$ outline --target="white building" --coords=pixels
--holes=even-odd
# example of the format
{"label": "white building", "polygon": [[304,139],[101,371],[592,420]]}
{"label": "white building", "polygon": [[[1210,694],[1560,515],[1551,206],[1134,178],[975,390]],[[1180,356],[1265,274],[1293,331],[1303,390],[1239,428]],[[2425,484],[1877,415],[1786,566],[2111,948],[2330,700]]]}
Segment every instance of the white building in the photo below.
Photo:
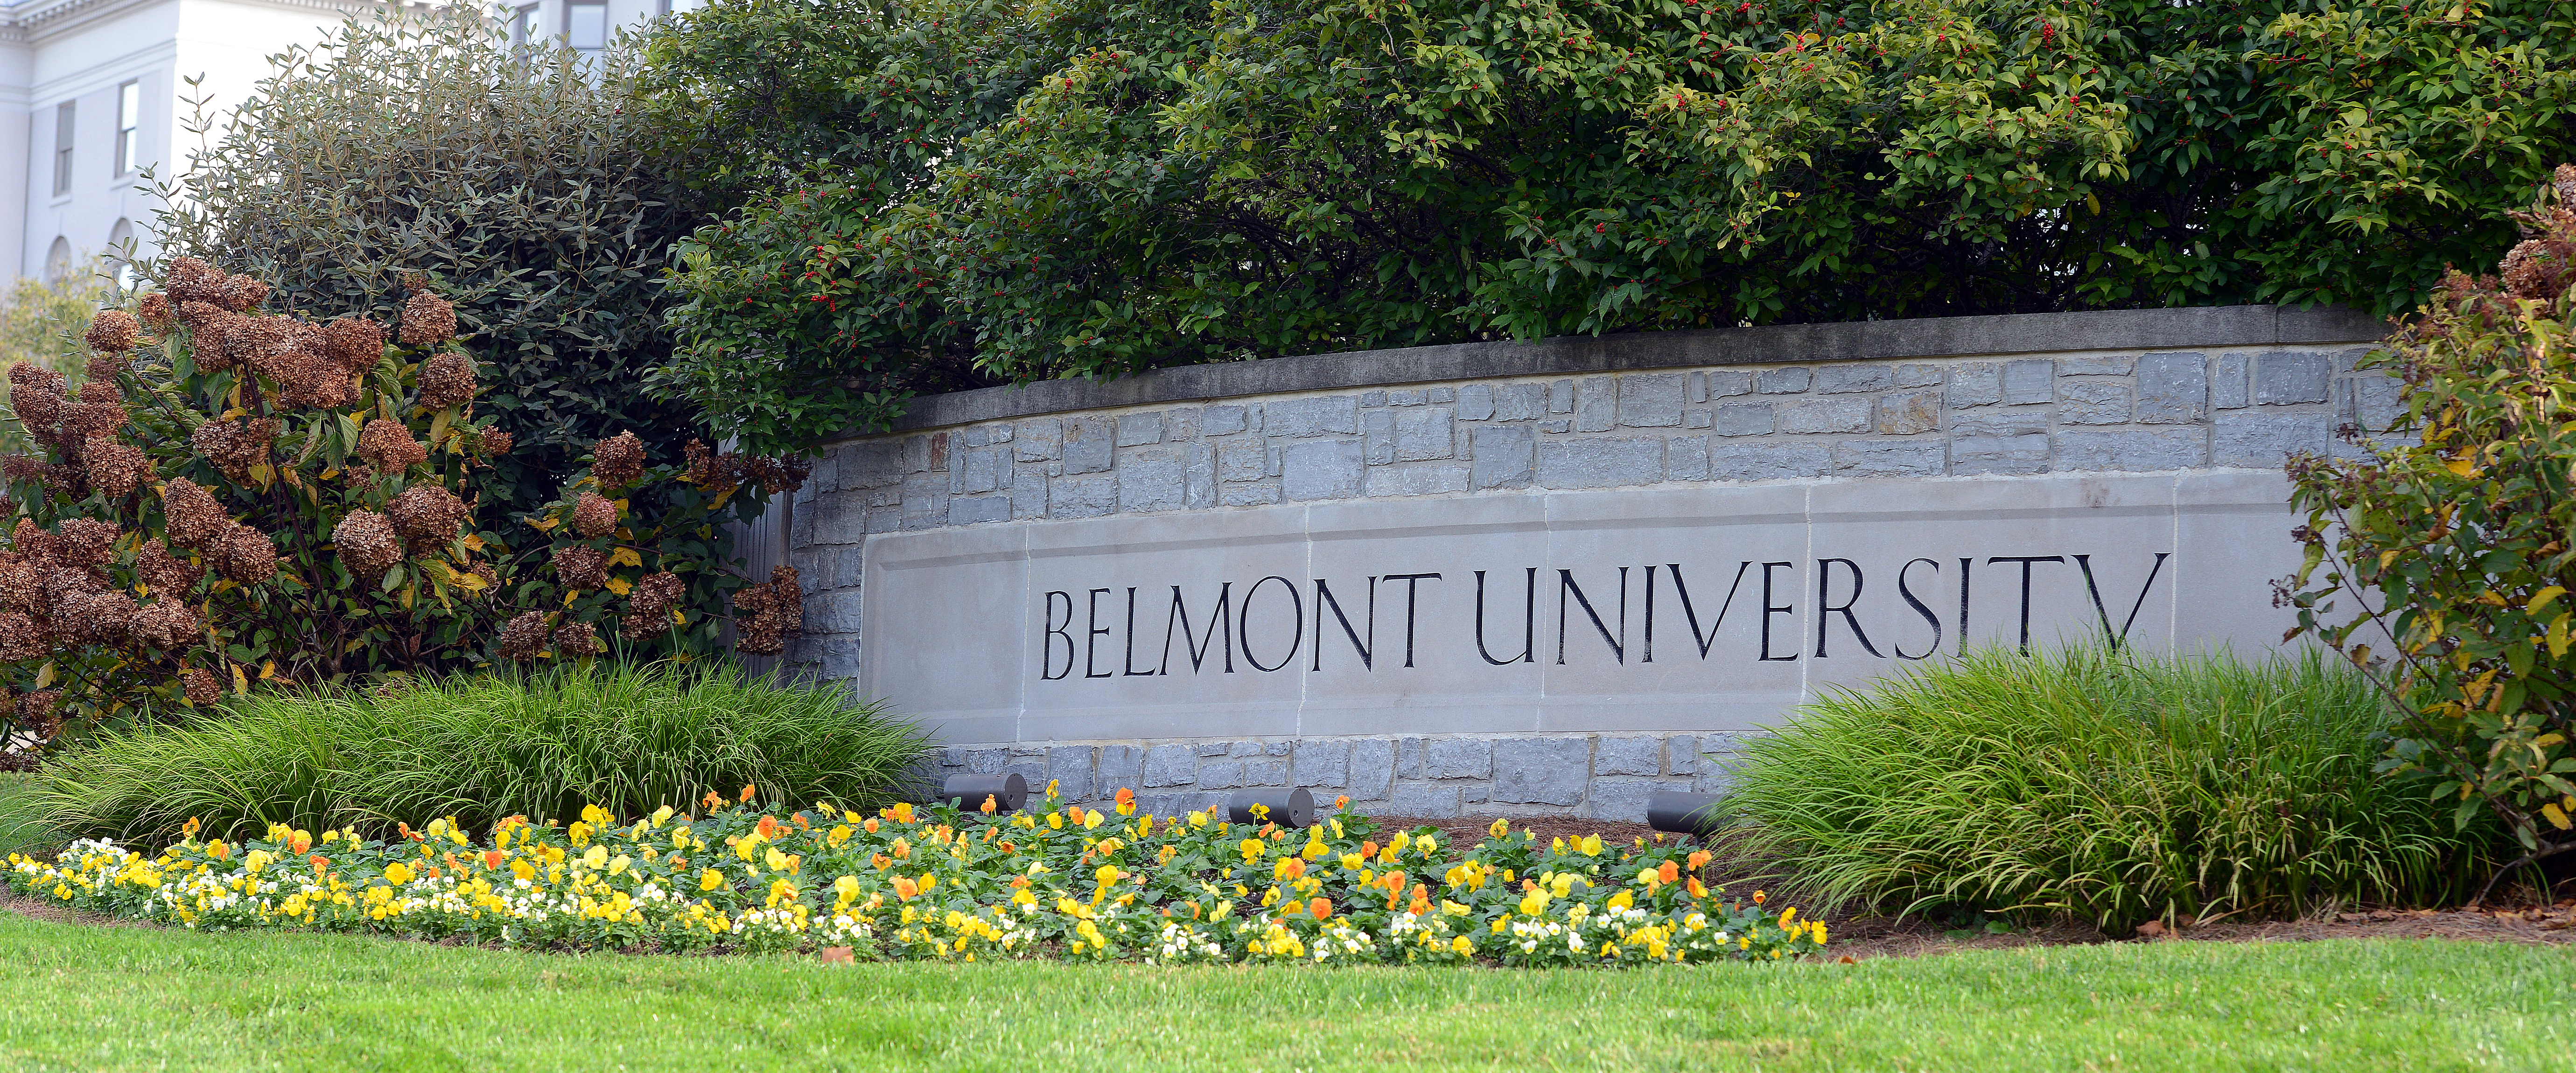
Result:
{"label": "white building", "polygon": [[[136,184],[147,167],[166,180],[182,170],[195,142],[179,125],[190,112],[181,95],[203,94],[215,119],[271,73],[269,58],[292,45],[316,43],[350,16],[383,11],[395,5],[368,0],[0,0],[0,156],[0,278],[54,273],[88,254],[111,255],[133,239],[138,255],[150,255],[157,196]],[[604,49],[614,26],[634,27],[673,10],[699,7],[703,0],[545,0],[497,10],[515,41],[552,37],[581,49]],[[192,92],[185,79],[203,79]]]}

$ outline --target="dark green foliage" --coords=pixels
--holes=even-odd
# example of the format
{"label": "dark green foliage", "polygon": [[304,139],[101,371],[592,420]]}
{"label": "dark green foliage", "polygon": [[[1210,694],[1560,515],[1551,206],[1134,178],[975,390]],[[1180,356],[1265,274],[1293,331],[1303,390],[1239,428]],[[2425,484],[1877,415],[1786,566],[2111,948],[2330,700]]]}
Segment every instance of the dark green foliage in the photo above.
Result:
{"label": "dark green foliage", "polygon": [[239,837],[277,821],[314,830],[348,825],[383,833],[397,823],[450,814],[477,830],[509,814],[569,820],[591,803],[631,817],[667,804],[685,811],[710,790],[732,797],[754,784],[762,801],[804,806],[821,799],[858,806],[883,802],[928,744],[920,730],[874,705],[852,706],[840,688],[792,685],[722,667],[690,671],[657,664],[566,668],[521,678],[453,677],[365,691],[262,695],[234,701],[225,717],[101,737],[89,746],[49,758],[29,807],[65,835],[167,842],[192,815],[210,836]]}
{"label": "dark green foliage", "polygon": [[2123,935],[2147,919],[2295,917],[2337,904],[2438,904],[2476,891],[2500,841],[2492,822],[2455,832],[2446,806],[2426,800],[2423,785],[2373,776],[2388,715],[2384,701],[2359,674],[2313,655],[2252,666],[2227,657],[2152,657],[2094,647],[2041,655],[1994,649],[1807,706],[1777,735],[1749,739],[1726,807],[1744,849],[1767,858],[1820,916],[1866,907],[1897,913],[1967,910],[2068,916]]}
{"label": "dark green foliage", "polygon": [[2385,311],[2412,306],[2448,262],[2478,263],[2576,127],[2576,37],[2563,4],[2506,0],[2454,19],[2442,6],[1886,0],[1875,3],[1527,2],[1210,6],[1150,0],[1008,8],[973,0],[871,6],[850,0],[756,0],[707,8],[655,43],[645,91],[699,185],[740,210],[692,239],[677,280],[682,348],[658,382],[756,450],[778,449],[897,412],[906,393],[1005,380],[1119,373],[1180,363],[1474,339],[1802,321],[2270,301],[2340,301]]}
{"label": "dark green foliage", "polygon": [[480,411],[514,436],[518,449],[491,474],[496,518],[543,504],[593,440],[634,429],[658,455],[674,458],[692,430],[686,411],[633,389],[640,375],[670,352],[657,295],[671,244],[700,221],[685,197],[645,155],[650,140],[634,113],[625,58],[612,54],[587,78],[568,51],[541,51],[526,59],[501,46],[475,12],[439,7],[390,26],[352,22],[318,48],[290,48],[184,176],[187,198],[172,201],[160,224],[169,253],[192,254],[271,282],[273,306],[320,318],[359,314],[390,322],[403,299],[402,273],[425,270],[455,304],[466,345],[483,361],[487,385]]}

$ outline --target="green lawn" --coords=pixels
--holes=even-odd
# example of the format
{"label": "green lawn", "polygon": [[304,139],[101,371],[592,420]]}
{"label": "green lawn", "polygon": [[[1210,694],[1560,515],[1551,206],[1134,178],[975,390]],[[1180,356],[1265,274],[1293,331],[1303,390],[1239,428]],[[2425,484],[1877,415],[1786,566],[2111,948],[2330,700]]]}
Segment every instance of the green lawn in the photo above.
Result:
{"label": "green lawn", "polygon": [[1872,1070],[2305,1070],[2566,1069],[2576,1050],[2576,959],[2563,949],[2429,942],[2129,945],[1979,953],[1845,965],[1729,966],[1600,972],[1355,969],[1193,969],[1035,964],[825,966],[809,959],[531,955],[346,937],[188,933],[51,924],[0,912],[0,1066],[11,1069],[966,1070],[1442,1068]]}

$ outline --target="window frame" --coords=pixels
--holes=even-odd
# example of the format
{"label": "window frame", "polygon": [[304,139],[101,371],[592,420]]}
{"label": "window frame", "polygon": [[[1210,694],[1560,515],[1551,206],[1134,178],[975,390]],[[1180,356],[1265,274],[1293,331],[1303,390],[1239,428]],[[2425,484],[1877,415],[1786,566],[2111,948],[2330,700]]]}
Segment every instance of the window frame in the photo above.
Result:
{"label": "window frame", "polygon": [[66,100],[56,106],[56,136],[54,140],[54,177],[51,195],[59,199],[72,194],[74,154],[76,141],[77,113],[77,100]]}
{"label": "window frame", "polygon": [[[608,48],[613,29],[606,0],[566,0],[563,6],[561,42],[566,47],[588,58],[604,53]],[[586,7],[597,8],[600,21],[600,39],[597,45],[588,46],[577,44],[572,40],[574,10]]]}
{"label": "window frame", "polygon": [[115,155],[115,176],[122,178],[133,174],[140,170],[139,149],[141,111],[140,78],[124,81],[117,88],[118,127]]}

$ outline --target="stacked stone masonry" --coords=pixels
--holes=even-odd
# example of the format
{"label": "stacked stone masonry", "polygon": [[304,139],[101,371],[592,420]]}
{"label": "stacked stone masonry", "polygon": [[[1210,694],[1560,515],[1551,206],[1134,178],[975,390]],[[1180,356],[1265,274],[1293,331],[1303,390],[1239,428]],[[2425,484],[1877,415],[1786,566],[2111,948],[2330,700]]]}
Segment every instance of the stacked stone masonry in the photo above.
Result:
{"label": "stacked stone masonry", "polygon": [[[2385,428],[2401,413],[2396,380],[2353,367],[2367,343],[2076,351],[1846,362],[1814,360],[1469,380],[1042,414],[847,440],[820,447],[813,478],[797,496],[789,542],[807,592],[805,633],[788,660],[825,679],[852,678],[859,657],[861,545],[868,534],[1360,498],[1507,495],[1539,490],[1902,477],[1957,477],[2278,467],[2291,451],[2340,452],[2339,427]],[[1207,802],[1234,785],[1311,785],[1409,813],[1552,811],[1635,819],[1653,786],[1708,788],[1714,770],[1693,738],[1601,736],[1554,738],[1136,742],[949,748],[947,770],[1015,770],[1060,781],[1073,799],[1131,784],[1152,800]],[[1524,759],[1548,773],[1523,776]]]}
{"label": "stacked stone masonry", "polygon": [[1166,815],[1223,807],[1235,789],[1259,787],[1306,787],[1323,805],[1344,794],[1366,810],[1391,815],[1435,817],[1466,815],[1575,815],[1624,820],[1640,819],[1652,794],[1663,790],[1721,792],[1726,780],[1722,760],[1734,747],[1726,736],[1600,734],[1487,737],[1380,737],[947,746],[927,775],[934,782],[951,774],[1021,774],[1035,795],[1052,783],[1068,801],[1104,803],[1121,787],[1135,790],[1140,810]]}

